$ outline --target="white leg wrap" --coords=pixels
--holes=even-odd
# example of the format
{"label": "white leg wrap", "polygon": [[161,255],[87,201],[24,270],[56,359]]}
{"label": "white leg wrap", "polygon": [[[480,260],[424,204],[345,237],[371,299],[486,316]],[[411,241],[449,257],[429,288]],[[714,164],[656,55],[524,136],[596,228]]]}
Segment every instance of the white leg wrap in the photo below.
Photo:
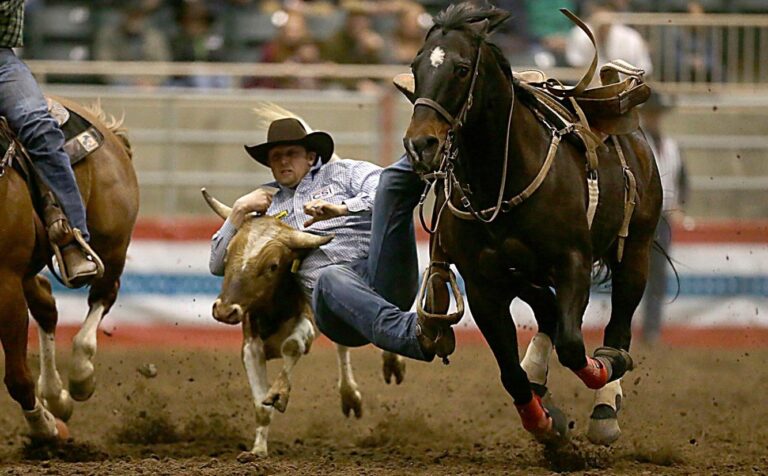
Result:
{"label": "white leg wrap", "polygon": [[526,373],[530,382],[539,385],[546,385],[549,361],[553,347],[551,339],[545,334],[540,332],[535,335],[528,346],[526,353],[520,365]]}
{"label": "white leg wrap", "polygon": [[612,408],[613,410],[618,411],[616,402],[618,397],[623,398],[623,395],[619,379],[608,383],[602,388],[595,391],[595,396],[593,404],[593,408],[602,404],[606,405]]}
{"label": "white leg wrap", "polygon": [[36,398],[35,406],[31,411],[22,411],[30,429],[30,435],[33,440],[48,439],[55,439],[58,435],[58,429],[57,429],[54,416],[43,406],[39,399]]}
{"label": "white leg wrap", "polygon": [[98,328],[104,313],[105,308],[103,304],[99,303],[90,309],[88,314],[81,328],[73,340],[73,358],[70,373],[70,380],[81,381],[88,379],[93,373],[94,369],[92,361],[96,353],[97,347],[97,334]]}

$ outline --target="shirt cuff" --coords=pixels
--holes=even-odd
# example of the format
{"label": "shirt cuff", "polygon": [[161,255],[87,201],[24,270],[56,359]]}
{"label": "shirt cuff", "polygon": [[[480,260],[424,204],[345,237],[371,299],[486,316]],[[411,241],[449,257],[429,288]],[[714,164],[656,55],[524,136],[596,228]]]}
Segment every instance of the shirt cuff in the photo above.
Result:
{"label": "shirt cuff", "polygon": [[216,236],[220,239],[223,239],[227,241],[231,240],[238,231],[237,227],[231,222],[229,218],[227,218],[223,225],[218,232]]}
{"label": "shirt cuff", "polygon": [[358,213],[368,211],[370,208],[366,200],[360,197],[354,197],[349,199],[345,199],[342,203],[347,206],[349,213]]}

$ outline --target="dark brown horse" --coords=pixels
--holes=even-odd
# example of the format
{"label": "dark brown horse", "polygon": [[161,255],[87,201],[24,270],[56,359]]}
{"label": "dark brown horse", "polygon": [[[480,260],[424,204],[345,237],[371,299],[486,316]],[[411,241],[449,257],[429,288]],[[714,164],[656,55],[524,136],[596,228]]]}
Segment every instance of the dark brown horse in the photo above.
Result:
{"label": "dark brown horse", "polygon": [[[64,105],[91,122],[105,137],[103,145],[77,164],[74,169],[86,209],[92,247],[101,258],[105,267],[104,275],[92,283],[88,297],[89,311],[84,324],[74,340],[72,364],[69,374],[69,391],[64,389],[56,367],[54,337],[58,317],[49,281],[38,274],[51,257],[46,231],[33,206],[33,201],[27,182],[13,169],[6,169],[0,180],[0,259],[0,338],[5,354],[5,383],[12,398],[19,403],[29,424],[31,438],[38,440],[66,437],[67,432],[64,423],[71,415],[73,405],[70,396],[79,402],[88,399],[95,389],[93,358],[96,351],[98,324],[115,302],[131,235],[138,211],[138,186],[131,159],[131,147],[120,121],[107,119],[98,104],[90,111],[72,102],[57,99]],[[41,370],[37,388],[27,365],[28,309],[39,325]]]}
{"label": "dark brown horse", "polygon": [[[655,160],[640,130],[617,138],[637,183],[637,200],[620,260],[617,237],[625,214],[625,172],[614,144],[609,141],[598,149],[600,201],[591,228],[587,217],[588,203],[586,155],[580,143],[571,139],[570,130],[556,130],[536,109],[535,99],[520,85],[500,50],[486,39],[509,15],[492,7],[477,8],[464,4],[452,6],[437,16],[423,47],[411,64],[415,82],[413,91],[403,90],[415,106],[404,143],[415,169],[426,177],[436,176],[441,187],[450,187],[449,202],[437,220],[436,240],[432,242],[463,275],[469,303],[475,320],[497,359],[504,388],[513,397],[525,428],[541,440],[561,439],[566,433],[566,420],[546,395],[547,364],[554,343],[560,362],[578,375],[591,388],[598,389],[588,435],[594,442],[608,444],[618,437],[619,378],[633,366],[629,354],[632,316],[643,294],[649,263],[649,255],[661,205],[661,186]],[[587,357],[581,330],[583,314],[588,303],[593,266],[598,260],[606,263],[612,274],[612,310],[603,346]],[[534,311],[540,330],[520,365],[516,329],[509,310],[515,296],[525,300]],[[508,204],[510,198],[529,188],[544,169],[543,180],[534,193]]]}

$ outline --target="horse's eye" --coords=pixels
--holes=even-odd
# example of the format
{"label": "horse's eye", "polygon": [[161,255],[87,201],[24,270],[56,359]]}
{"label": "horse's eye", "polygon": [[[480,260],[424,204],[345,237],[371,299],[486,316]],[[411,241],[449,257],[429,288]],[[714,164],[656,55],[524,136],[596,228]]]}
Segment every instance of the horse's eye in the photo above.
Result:
{"label": "horse's eye", "polygon": [[464,78],[469,75],[470,71],[468,67],[463,65],[459,65],[456,69],[456,72],[459,77]]}

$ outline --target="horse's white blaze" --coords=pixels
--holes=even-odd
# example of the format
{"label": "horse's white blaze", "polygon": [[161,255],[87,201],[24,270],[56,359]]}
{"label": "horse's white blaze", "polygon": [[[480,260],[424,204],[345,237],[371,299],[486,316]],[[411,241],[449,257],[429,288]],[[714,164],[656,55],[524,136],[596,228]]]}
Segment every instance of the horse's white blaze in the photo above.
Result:
{"label": "horse's white blaze", "polygon": [[251,452],[263,456],[267,456],[267,442],[269,427],[271,420],[272,408],[261,404],[268,390],[266,359],[262,340],[258,338],[254,338],[246,337],[243,348],[243,362],[251,389],[254,404],[256,412],[256,433],[253,446]]}
{"label": "horse's white blaze", "polygon": [[73,357],[69,379],[80,382],[90,377],[94,370],[92,360],[95,355],[97,348],[97,335],[98,327],[103,316],[105,308],[104,304],[100,302],[90,308],[83,325],[73,340]]}
{"label": "horse's white blaze", "polygon": [[549,336],[540,332],[535,335],[528,346],[525,356],[520,365],[526,373],[530,382],[535,384],[546,385],[549,359],[553,348],[553,344]]}
{"label": "horse's white blaze", "polygon": [[445,57],[445,51],[439,46],[434,48],[430,54],[430,60],[432,67],[437,68],[443,64]]}

